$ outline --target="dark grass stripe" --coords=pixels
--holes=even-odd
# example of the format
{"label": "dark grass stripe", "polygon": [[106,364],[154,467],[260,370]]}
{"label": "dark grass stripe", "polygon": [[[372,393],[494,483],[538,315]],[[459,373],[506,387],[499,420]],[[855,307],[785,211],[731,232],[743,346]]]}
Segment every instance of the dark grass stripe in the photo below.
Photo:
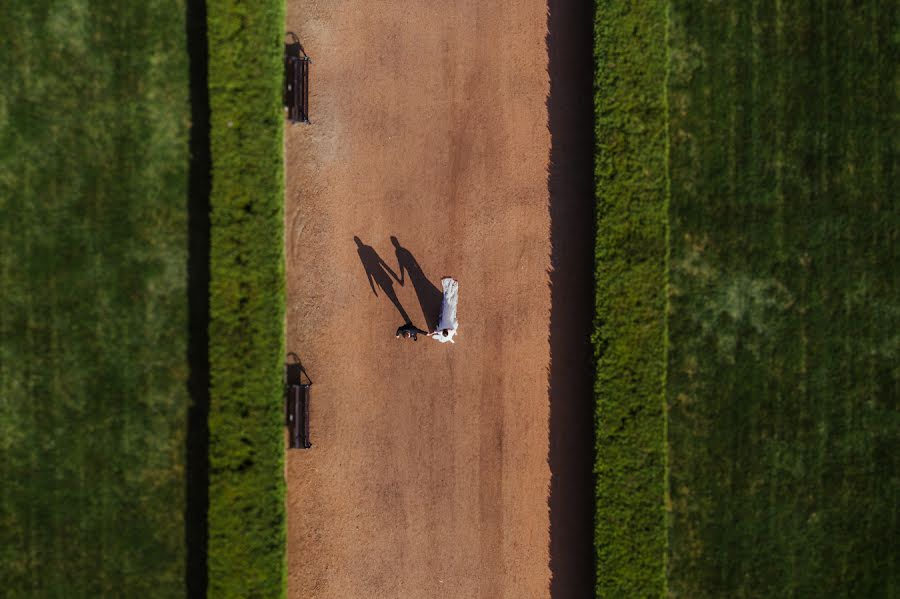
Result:
{"label": "dark grass stripe", "polygon": [[285,593],[285,529],[283,464],[282,391],[284,351],[283,157],[281,96],[284,13],[282,1],[244,3],[237,0],[215,0],[208,3],[210,134],[212,166],[211,220],[211,256],[209,354],[211,382],[209,425],[210,444],[209,533],[208,557],[210,597],[280,597]]}
{"label": "dark grass stripe", "polygon": [[597,561],[596,593],[598,597],[657,597],[665,591],[666,529],[664,499],[665,481],[664,426],[666,229],[666,3],[661,1],[633,3],[598,1],[595,22],[596,197],[597,205],[595,358],[597,362],[596,395],[596,509],[595,542]]}
{"label": "dark grass stripe", "polygon": [[10,597],[176,597],[184,593],[184,451],[187,399],[186,197],[187,187],[188,73],[185,48],[183,5],[175,0],[121,4],[72,1],[5,2],[0,27],[0,271],[0,565],[0,594]]}
{"label": "dark grass stripe", "polygon": [[898,453],[900,378],[900,215],[897,170],[898,8],[877,0],[852,4],[758,1],[742,3],[674,2],[672,15],[671,130],[671,298],[668,390],[672,508],[670,589],[679,597],[891,597],[900,593],[898,558]]}

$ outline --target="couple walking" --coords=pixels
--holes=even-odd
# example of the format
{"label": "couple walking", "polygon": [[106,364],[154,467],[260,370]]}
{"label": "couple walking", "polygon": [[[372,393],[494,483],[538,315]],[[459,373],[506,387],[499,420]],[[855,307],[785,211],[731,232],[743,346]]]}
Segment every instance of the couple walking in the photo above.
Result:
{"label": "couple walking", "polygon": [[[458,297],[458,282],[451,277],[443,277],[442,282],[442,290],[438,290],[427,278],[411,252],[400,245],[396,237],[392,236],[391,241],[395,248],[398,266],[399,275],[384,261],[372,247],[364,244],[358,237],[354,237],[360,259],[366,271],[368,281],[374,294],[378,296],[378,289],[391,300],[403,319],[405,324],[397,329],[396,336],[416,340],[420,333],[442,342],[452,342],[458,328],[456,316]],[[427,332],[414,326],[409,316],[399,300],[393,285],[395,281],[403,287],[407,279],[412,283],[425,317],[427,327],[431,332]]]}
{"label": "couple walking", "polygon": [[410,338],[417,340],[417,334],[423,334],[441,342],[448,342],[455,343],[452,338],[458,333],[458,322],[456,317],[458,298],[458,281],[449,276],[441,279],[443,290],[440,317],[437,327],[430,333],[420,330],[409,322],[397,329],[396,337]]}

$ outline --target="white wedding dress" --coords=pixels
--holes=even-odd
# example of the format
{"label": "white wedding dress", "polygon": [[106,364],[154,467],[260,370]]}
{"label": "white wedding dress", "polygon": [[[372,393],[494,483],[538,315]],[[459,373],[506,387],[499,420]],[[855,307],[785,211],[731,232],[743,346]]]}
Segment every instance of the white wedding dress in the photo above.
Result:
{"label": "white wedding dress", "polygon": [[[443,289],[443,294],[440,320],[432,338],[443,343],[449,342],[454,343],[453,338],[457,333],[458,327],[457,315],[458,293],[458,281],[450,277],[446,277],[441,280]],[[445,337],[442,333],[445,328],[448,332]]]}

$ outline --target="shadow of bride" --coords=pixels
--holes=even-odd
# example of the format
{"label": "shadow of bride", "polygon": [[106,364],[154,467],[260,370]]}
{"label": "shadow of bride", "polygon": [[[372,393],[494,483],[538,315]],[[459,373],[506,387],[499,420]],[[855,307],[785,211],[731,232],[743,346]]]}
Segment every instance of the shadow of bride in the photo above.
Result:
{"label": "shadow of bride", "polygon": [[434,331],[437,327],[441,309],[442,291],[427,278],[418,262],[409,250],[403,247],[395,236],[391,236],[391,241],[395,248],[399,274],[399,281],[402,286],[406,277],[412,283],[425,319],[426,327],[429,331]]}

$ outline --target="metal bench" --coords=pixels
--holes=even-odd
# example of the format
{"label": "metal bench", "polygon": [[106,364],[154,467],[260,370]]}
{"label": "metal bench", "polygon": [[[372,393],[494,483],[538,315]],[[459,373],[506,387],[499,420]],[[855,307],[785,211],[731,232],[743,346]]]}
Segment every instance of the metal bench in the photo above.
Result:
{"label": "metal bench", "polygon": [[[309,428],[309,414],[312,382],[296,354],[290,353],[285,372],[285,422],[289,432],[289,449],[307,449],[311,447]],[[307,382],[303,383],[302,379],[305,375]]]}
{"label": "metal bench", "polygon": [[307,449],[311,447],[309,431],[309,408],[311,393],[311,383],[288,386],[286,401],[286,422],[289,432],[289,449]]}
{"label": "metal bench", "polygon": [[297,36],[293,33],[287,33],[292,39],[291,43],[285,44],[285,69],[283,102],[292,123],[309,123],[309,67],[311,60],[304,50]]}

